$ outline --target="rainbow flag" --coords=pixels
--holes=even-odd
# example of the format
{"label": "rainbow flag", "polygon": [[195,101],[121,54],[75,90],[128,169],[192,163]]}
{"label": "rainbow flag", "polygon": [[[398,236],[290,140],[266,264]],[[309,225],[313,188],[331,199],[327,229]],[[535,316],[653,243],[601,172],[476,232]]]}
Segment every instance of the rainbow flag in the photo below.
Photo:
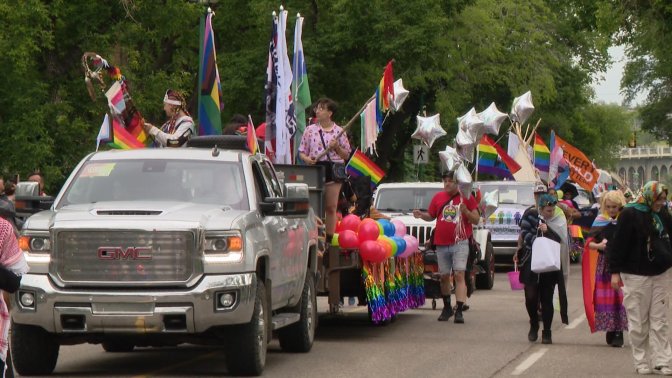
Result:
{"label": "rainbow flag", "polygon": [[512,174],[521,169],[520,165],[513,160],[493,139],[484,134],[477,147],[478,151],[478,159],[477,163],[479,172],[493,175],[505,178],[513,178]]}
{"label": "rainbow flag", "polygon": [[346,166],[346,170],[349,176],[355,177],[368,176],[370,177],[372,187],[376,187],[385,175],[385,172],[372,161],[363,153],[358,148],[348,162]]}
{"label": "rainbow flag", "polygon": [[393,69],[392,65],[394,61],[389,61],[386,66],[385,70],[375,94],[376,98],[376,118],[379,130],[381,132],[385,113],[390,109],[390,103],[394,98],[394,93],[393,84],[394,82]]}
{"label": "rainbow flag", "polygon": [[535,133],[534,148],[534,165],[540,172],[541,178],[546,180],[548,176],[550,163],[550,150],[545,144],[543,140],[538,133]]}
{"label": "rainbow flag", "polygon": [[198,111],[199,135],[216,135],[221,134],[222,130],[221,113],[223,106],[222,92],[220,79],[216,62],[216,55],[214,39],[214,33],[212,27],[212,18],[213,14],[209,9],[207,13],[201,17],[200,30],[199,70]]}
{"label": "rainbow flag", "polygon": [[144,120],[134,104],[124,81],[116,81],[105,94],[107,98],[111,116],[113,121],[110,134],[115,138],[107,138],[114,140],[110,144],[112,147],[125,149],[146,147],[150,140],[144,130],[143,126]]}

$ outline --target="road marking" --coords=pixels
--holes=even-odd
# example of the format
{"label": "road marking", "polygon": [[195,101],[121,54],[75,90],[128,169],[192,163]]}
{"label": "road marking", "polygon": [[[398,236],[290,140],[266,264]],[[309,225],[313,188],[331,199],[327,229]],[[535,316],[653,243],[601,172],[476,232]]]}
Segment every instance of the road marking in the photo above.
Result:
{"label": "road marking", "polygon": [[570,324],[565,327],[565,329],[573,329],[575,328],[586,319],[586,317],[585,313],[580,316],[572,321]]}
{"label": "road marking", "polygon": [[540,350],[532,354],[515,368],[511,375],[520,375],[526,371],[530,367],[545,354],[548,350],[548,348],[541,348]]}
{"label": "road marking", "polygon": [[356,307],[342,307],[341,310],[344,313],[353,313],[366,312],[368,311],[368,307],[366,306],[358,306]]}

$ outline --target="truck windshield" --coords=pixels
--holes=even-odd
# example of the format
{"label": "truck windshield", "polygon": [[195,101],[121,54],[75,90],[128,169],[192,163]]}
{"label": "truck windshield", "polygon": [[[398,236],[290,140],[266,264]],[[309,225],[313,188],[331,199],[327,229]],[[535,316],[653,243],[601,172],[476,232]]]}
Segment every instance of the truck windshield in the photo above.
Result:
{"label": "truck windshield", "polygon": [[498,189],[498,204],[516,204],[530,206],[534,204],[533,186],[496,184],[480,183],[478,185],[483,195]]}
{"label": "truck windshield", "polygon": [[415,209],[427,209],[434,195],[444,189],[441,187],[433,188],[387,188],[383,190],[379,189],[376,195],[376,209],[383,211],[395,211],[406,212]]}
{"label": "truck windshield", "polygon": [[209,162],[190,160],[139,160],[91,161],[85,163],[67,188],[58,206],[94,203],[108,201],[169,201],[190,202],[229,206],[233,209],[245,210],[250,209],[241,165],[233,162]]}

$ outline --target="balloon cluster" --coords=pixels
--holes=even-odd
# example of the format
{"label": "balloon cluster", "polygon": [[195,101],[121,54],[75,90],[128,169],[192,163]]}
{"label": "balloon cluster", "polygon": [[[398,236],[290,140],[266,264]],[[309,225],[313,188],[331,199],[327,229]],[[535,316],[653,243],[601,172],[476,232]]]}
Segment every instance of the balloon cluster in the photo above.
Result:
{"label": "balloon cluster", "polygon": [[419,242],[415,237],[407,234],[405,224],[399,219],[385,220],[387,219],[374,220],[370,218],[361,219],[353,213],[344,217],[337,225],[336,232],[331,244],[347,251],[357,249],[363,261],[362,274],[367,302],[373,323],[379,323],[389,320],[396,314],[410,308],[416,308],[423,305],[425,300],[423,274],[423,265],[422,255],[418,253]]}
{"label": "balloon cluster", "polygon": [[493,101],[486,109],[477,114],[473,107],[466,113],[457,119],[459,128],[455,139],[458,153],[461,158],[472,163],[474,147],[485,133],[494,135],[498,135],[501,124],[505,119],[510,118],[511,122],[516,122],[522,124],[527,120],[534,110],[534,106],[532,102],[531,92],[529,91],[524,94],[514,99],[510,116],[502,112],[497,109],[496,105]]}
{"label": "balloon cluster", "polygon": [[413,236],[406,234],[406,227],[402,221],[397,219],[389,220],[385,219],[375,220],[368,218],[362,220],[354,214],[348,214],[337,226],[337,232],[332,240],[332,244],[343,249],[359,249],[360,256],[365,261],[379,263],[391,257],[398,257],[405,258],[418,251],[419,241]]}

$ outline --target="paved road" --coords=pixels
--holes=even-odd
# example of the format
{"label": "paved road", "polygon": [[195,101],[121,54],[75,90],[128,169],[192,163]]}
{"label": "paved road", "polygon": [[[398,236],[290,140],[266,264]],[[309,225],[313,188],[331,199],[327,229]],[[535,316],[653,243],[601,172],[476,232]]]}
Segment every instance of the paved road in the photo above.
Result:
{"label": "paved road", "polygon": [[[477,291],[469,301],[471,309],[465,313],[466,323],[462,325],[436,321],[440,311],[431,309],[429,301],[423,308],[401,314],[395,323],[384,326],[373,326],[368,323],[365,307],[345,307],[343,315],[336,317],[321,317],[315,344],[310,354],[289,354],[281,352],[277,340],[271,343],[265,373],[267,377],[506,377],[514,375],[533,377],[608,377],[635,376],[627,336],[625,349],[605,346],[604,333],[591,335],[586,324],[581,296],[579,267],[573,264],[569,287],[570,326],[560,325],[558,312],[553,325],[553,346],[527,342],[528,325],[522,292],[510,290],[506,273],[497,273],[494,290]],[[155,376],[192,377],[218,377],[227,376],[220,349],[208,347],[186,346],[174,348],[141,348],[129,353],[106,353],[98,345],[63,346],[54,375],[62,377],[151,377]],[[326,309],[324,298],[319,298],[321,309]]]}

